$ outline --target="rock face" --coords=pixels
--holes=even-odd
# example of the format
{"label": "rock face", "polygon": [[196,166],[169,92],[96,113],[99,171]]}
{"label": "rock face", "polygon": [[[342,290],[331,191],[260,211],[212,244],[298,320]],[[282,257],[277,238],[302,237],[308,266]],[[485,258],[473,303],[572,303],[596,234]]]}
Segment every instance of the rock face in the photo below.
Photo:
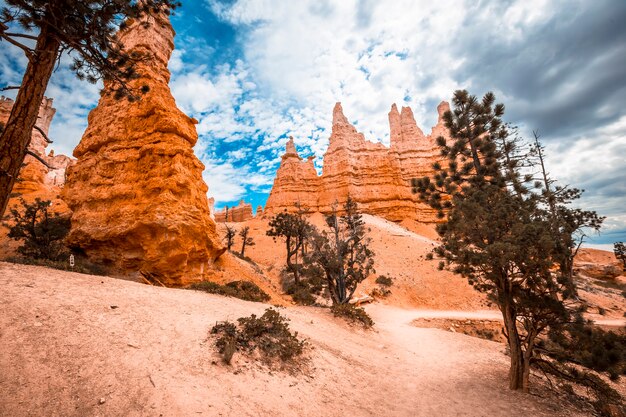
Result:
{"label": "rock face", "polygon": [[345,117],[340,103],[336,103],[333,113],[333,123],[329,146],[324,156],[322,176],[318,176],[311,156],[305,161],[298,155],[292,138],[288,141],[264,213],[271,215],[284,210],[294,212],[296,203],[315,211],[329,213],[336,204],[339,212],[349,195],[355,200],[362,211],[394,221],[409,219],[425,223],[437,222],[436,212],[426,205],[421,203],[411,190],[411,178],[420,178],[433,172],[432,164],[440,159],[436,141],[437,136],[449,137],[441,116],[450,108],[445,101],[438,106],[439,121],[427,137],[417,125],[410,107],[405,107],[399,112],[395,104],[390,108],[389,119],[391,135],[389,149],[380,143],[374,143],[366,140]]}
{"label": "rock face", "polygon": [[[224,208],[221,210],[215,213],[215,218],[216,222],[243,222],[252,218],[253,218],[253,210],[251,204],[247,203],[242,199],[237,206],[228,208],[229,209]],[[228,219],[225,218],[228,213]]]}
{"label": "rock face", "polygon": [[[46,151],[48,143],[44,136],[48,136],[49,128],[56,111],[53,107],[53,98],[44,98],[39,110],[38,119],[36,124],[37,128],[33,129],[29,150],[38,156],[48,164],[50,169],[30,155],[25,156],[24,165],[20,171],[20,181],[15,183],[13,193],[22,195],[26,199],[37,197],[51,199],[56,197],[64,183],[66,168],[72,164],[72,159],[64,155],[55,156],[52,150],[47,156]],[[14,103],[11,99],[0,97],[0,122],[7,122]]]}
{"label": "rock face", "polygon": [[[59,196],[65,180],[65,172],[67,167],[73,163],[72,159],[64,155],[54,155],[53,150],[46,156],[46,148],[48,143],[39,129],[47,136],[51,122],[56,111],[52,106],[53,100],[45,97],[39,109],[38,119],[36,125],[38,129],[33,129],[29,150],[48,164],[50,169],[32,156],[26,155],[23,166],[20,171],[19,179],[15,184],[12,191],[12,196],[9,200],[7,214],[14,208],[21,209],[21,198],[28,203],[32,203],[38,198],[43,201],[50,200],[52,212],[63,214],[69,214],[69,209],[65,203]],[[0,227],[0,259],[16,255],[16,249],[22,244],[7,237],[10,229],[3,223]],[[13,100],[0,96],[0,122],[7,122],[13,105]]]}
{"label": "rock face", "polygon": [[208,189],[202,178],[203,165],[194,154],[193,149],[198,137],[193,120],[178,109],[168,86],[170,75],[167,64],[174,47],[174,32],[167,16],[161,13],[146,27],[143,20],[132,22],[118,35],[128,51],[144,54],[147,58],[136,67],[140,77],[131,83],[131,87],[149,86],[149,91],[137,102],[131,103],[126,100],[115,100],[107,83],[98,105],[89,115],[89,125],[74,153],[78,163],[68,170],[66,185],[62,195],[74,213],[68,243],[82,250],[92,259],[108,265],[112,270],[131,275],[150,274],[166,284],[177,286],[205,278],[209,274],[213,263],[223,252],[210,212],[206,193]]}

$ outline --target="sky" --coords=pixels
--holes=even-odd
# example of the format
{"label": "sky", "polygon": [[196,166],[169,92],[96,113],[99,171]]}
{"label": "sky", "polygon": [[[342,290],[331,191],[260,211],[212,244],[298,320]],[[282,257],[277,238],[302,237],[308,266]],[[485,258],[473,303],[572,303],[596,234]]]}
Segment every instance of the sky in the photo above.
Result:
{"label": "sky", "polygon": [[[600,236],[591,236],[594,245],[626,240],[626,24],[626,0],[513,0],[507,1],[335,0],[185,0],[172,19],[176,48],[170,61],[171,89],[179,107],[198,121],[199,140],[194,151],[206,166],[204,177],[217,208],[235,205],[241,197],[255,206],[264,205],[288,137],[293,136],[301,156],[315,155],[318,170],[329,141],[333,103],[341,101],[347,118],[370,140],[389,144],[388,112],[392,103],[413,108],[418,125],[427,133],[437,120],[436,104],[451,97],[455,89],[466,89],[479,97],[491,90],[506,107],[505,120],[517,125],[526,139],[537,129],[546,148],[548,171],[562,184],[586,190],[577,204],[607,217]],[[71,154],[87,125],[87,114],[97,103],[100,86],[78,81],[68,69],[69,60],[65,60],[54,74],[46,94],[54,99],[57,112],[50,131],[55,152]],[[0,42],[0,85],[19,83],[26,62],[20,50]]]}

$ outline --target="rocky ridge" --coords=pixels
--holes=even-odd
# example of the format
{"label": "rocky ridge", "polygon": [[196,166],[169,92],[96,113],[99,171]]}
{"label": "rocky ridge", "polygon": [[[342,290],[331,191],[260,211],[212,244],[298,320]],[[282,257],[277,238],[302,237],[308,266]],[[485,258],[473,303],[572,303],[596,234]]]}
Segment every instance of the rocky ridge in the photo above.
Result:
{"label": "rocky ridge", "polygon": [[150,87],[137,103],[115,99],[107,83],[97,107],[89,114],[89,125],[74,153],[78,163],[68,170],[67,182],[62,195],[73,211],[72,228],[67,240],[72,247],[81,249],[93,260],[107,265],[114,271],[133,276],[140,275],[154,277],[166,285],[182,285],[205,278],[211,274],[212,265],[223,252],[210,212],[206,193],[208,189],[201,176],[204,166],[194,154],[193,148],[198,138],[193,119],[182,113],[177,107],[168,85],[170,76],[167,66],[174,47],[174,31],[165,13],[156,17],[132,22],[118,36],[128,50],[144,55],[146,59],[137,65],[138,78],[130,83],[131,88]]}
{"label": "rocky ridge", "polygon": [[389,113],[390,135],[390,147],[366,140],[346,118],[340,103],[336,103],[333,113],[332,131],[329,140],[329,146],[324,156],[322,176],[317,174],[312,156],[305,160],[299,156],[292,137],[287,143],[265,210],[270,215],[285,210],[292,212],[297,210],[296,203],[318,212],[330,213],[335,205],[340,209],[350,195],[355,200],[363,212],[380,216],[392,221],[413,220],[425,223],[436,223],[437,219],[435,211],[418,200],[411,190],[411,179],[433,174],[432,164],[440,159],[436,138],[440,136],[450,137],[443,123],[443,115],[449,108],[448,103],[443,102],[438,106],[439,120],[427,137],[419,128],[409,107],[403,107],[400,112],[394,103]]}
{"label": "rocky ridge", "polygon": [[[253,209],[251,204],[247,203],[242,199],[237,206],[231,207],[225,207],[219,211],[215,212],[215,218],[216,222],[243,222],[252,218],[253,218]],[[258,214],[258,207],[257,212]]]}

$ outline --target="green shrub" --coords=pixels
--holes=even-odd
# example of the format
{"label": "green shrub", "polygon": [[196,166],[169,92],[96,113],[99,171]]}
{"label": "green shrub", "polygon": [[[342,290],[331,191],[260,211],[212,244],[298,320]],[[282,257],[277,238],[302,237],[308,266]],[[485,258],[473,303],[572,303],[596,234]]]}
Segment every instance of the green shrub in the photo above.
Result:
{"label": "green shrub", "polygon": [[331,310],[334,316],[343,318],[352,324],[358,324],[362,326],[366,329],[370,328],[374,325],[373,321],[363,308],[357,307],[351,304],[336,304],[331,307]]}
{"label": "green shrub", "polygon": [[305,343],[297,338],[297,332],[291,333],[288,324],[288,319],[280,315],[278,311],[268,307],[260,318],[254,315],[237,319],[238,325],[227,321],[215,325],[211,330],[211,334],[217,335],[215,345],[226,363],[230,363],[235,352],[241,352],[245,354],[252,354],[256,349],[264,360],[271,363],[275,358],[285,362],[293,361],[296,357],[302,355]]}
{"label": "green shrub", "polygon": [[300,305],[314,305],[319,295],[323,292],[325,281],[322,270],[315,265],[307,264],[298,267],[300,273],[299,278],[299,282],[296,284],[293,273],[283,269],[281,276],[281,285],[284,292],[291,296],[294,302]]}
{"label": "green shrub", "polygon": [[389,287],[393,285],[393,279],[384,275],[380,275],[382,276],[377,277],[375,281],[378,284],[384,287]]}
{"label": "green shrub", "polygon": [[209,281],[203,281],[192,284],[188,288],[190,289],[204,291],[209,293],[233,297],[248,301],[261,302],[269,301],[271,297],[261,289],[253,282],[238,280],[240,281],[233,281],[223,285]]}

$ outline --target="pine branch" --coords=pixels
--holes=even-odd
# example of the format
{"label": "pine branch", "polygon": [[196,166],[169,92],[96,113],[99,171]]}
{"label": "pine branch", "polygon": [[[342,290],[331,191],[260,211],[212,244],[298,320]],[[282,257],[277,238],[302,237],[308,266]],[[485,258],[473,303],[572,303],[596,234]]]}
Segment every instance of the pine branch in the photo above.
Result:
{"label": "pine branch", "polygon": [[50,165],[38,155],[35,153],[29,150],[27,150],[26,153],[31,156],[33,157],[48,168],[49,169],[56,169]]}
{"label": "pine branch", "polygon": [[7,34],[3,32],[1,33],[0,34],[0,38],[3,39],[17,47],[23,50],[26,56],[29,60],[32,60],[34,56],[34,50],[16,41],[7,35]]}

